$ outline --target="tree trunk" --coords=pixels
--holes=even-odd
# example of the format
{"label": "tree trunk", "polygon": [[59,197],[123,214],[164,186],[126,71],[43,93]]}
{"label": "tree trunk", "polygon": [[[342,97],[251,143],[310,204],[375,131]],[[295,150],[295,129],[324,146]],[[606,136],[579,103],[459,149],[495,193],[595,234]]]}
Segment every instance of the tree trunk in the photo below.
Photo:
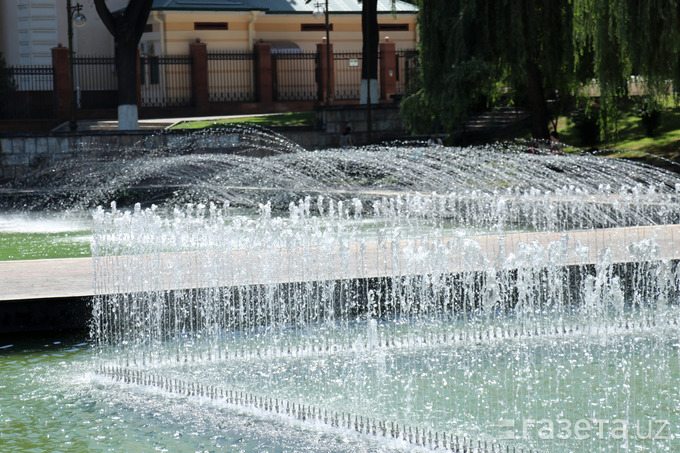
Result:
{"label": "tree trunk", "polygon": [[378,86],[377,82],[378,64],[378,52],[379,34],[377,18],[377,0],[364,0],[362,4],[362,32],[363,36],[362,55],[363,57],[361,95],[360,103],[365,104],[369,102],[368,94],[370,93],[370,103],[374,104],[378,102]]}
{"label": "tree trunk", "polygon": [[530,117],[530,128],[532,137],[540,139],[549,139],[549,134],[548,124],[550,120],[545,99],[540,69],[534,61],[530,61],[527,65],[527,100]]}
{"label": "tree trunk", "polygon": [[138,129],[137,81],[137,44],[132,36],[119,36],[116,40],[116,60],[118,71],[118,118],[120,130],[130,130]]}
{"label": "tree trunk", "polygon": [[138,129],[137,84],[137,46],[144,32],[149,14],[153,4],[153,0],[128,0],[127,5],[123,11],[112,13],[104,0],[94,0],[94,4],[102,22],[114,38],[115,44],[115,49],[116,68],[118,72],[118,130]]}

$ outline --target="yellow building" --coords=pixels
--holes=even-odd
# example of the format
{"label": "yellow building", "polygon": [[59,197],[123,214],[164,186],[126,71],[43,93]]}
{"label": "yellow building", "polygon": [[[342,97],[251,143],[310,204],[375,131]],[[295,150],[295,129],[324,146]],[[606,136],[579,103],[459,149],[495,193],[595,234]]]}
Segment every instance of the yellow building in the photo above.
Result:
{"label": "yellow building", "polygon": [[[188,44],[198,39],[206,43],[210,51],[251,51],[255,42],[271,42],[274,53],[279,49],[299,49],[303,51],[314,51],[316,44],[322,42],[325,36],[324,18],[314,14],[315,9],[325,9],[325,1],[312,0],[308,5],[304,0],[240,0],[232,1],[210,0],[155,0],[149,21],[148,32],[143,35],[141,45],[143,53],[159,55],[184,54],[188,52]],[[417,40],[416,26],[417,10],[415,6],[402,1],[378,0],[378,17],[380,40],[388,38],[395,43],[397,49],[414,48]],[[361,18],[361,4],[356,0],[329,0],[330,40],[336,52],[359,51],[362,45]]]}
{"label": "yellow building", "polygon": [[[143,54],[162,55],[189,54],[188,44],[199,38],[208,44],[211,51],[232,50],[251,51],[254,42],[263,41],[288,46],[292,43],[303,51],[312,51],[325,35],[324,20],[315,18],[313,12],[318,7],[325,8],[325,0],[313,0],[308,4],[303,0],[155,0],[147,28],[140,45]],[[50,49],[60,43],[67,44],[67,14],[65,0],[3,0],[0,4],[0,50],[9,65],[51,64]],[[403,1],[396,0],[393,7],[391,0],[378,0],[378,17],[381,41],[388,36],[398,49],[414,48],[417,39],[416,26],[417,7]],[[330,38],[336,52],[361,50],[361,4],[356,0],[328,0],[331,27]],[[87,22],[83,27],[74,27],[73,49],[76,55],[113,55],[113,40],[101,21],[91,0],[71,0],[74,6],[80,3]],[[106,0],[112,11],[126,6],[127,0]]]}
{"label": "yellow building", "polygon": [[[380,80],[372,79],[370,97],[361,78],[362,6],[358,0],[257,0],[155,0],[140,42],[139,104],[147,115],[195,114],[306,109],[331,101],[338,103],[355,103],[367,97],[373,101],[388,102],[403,93],[414,66],[414,49],[417,43],[417,7],[402,0],[378,0],[378,21],[381,54],[369,57],[379,60]],[[26,115],[35,117],[35,100],[57,100],[58,107],[43,106],[46,112],[57,110],[61,119],[68,110],[70,79],[54,82],[51,69],[61,77],[68,66],[68,16],[65,0],[17,0],[0,2],[0,50],[9,65],[23,65],[32,72],[16,77],[19,94],[24,94]],[[92,0],[70,0],[73,7],[87,18],[85,25],[73,27],[73,92],[80,116],[99,115],[102,110],[116,108],[117,74],[113,58],[114,40],[99,17]],[[106,4],[113,11],[121,12],[129,0],[107,0]],[[329,21],[329,36],[333,51],[326,54],[326,16]],[[44,65],[39,76],[33,74],[35,65]],[[158,112],[150,109],[173,109],[177,111]],[[53,96],[59,86],[61,95]]]}

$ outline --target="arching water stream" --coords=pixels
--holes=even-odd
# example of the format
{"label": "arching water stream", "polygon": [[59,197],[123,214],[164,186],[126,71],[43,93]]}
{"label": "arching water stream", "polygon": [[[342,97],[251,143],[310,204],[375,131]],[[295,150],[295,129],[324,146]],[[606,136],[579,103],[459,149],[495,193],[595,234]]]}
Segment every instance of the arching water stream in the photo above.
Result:
{"label": "arching water stream", "polygon": [[[272,138],[259,158],[241,154],[175,154],[160,150],[153,156],[130,156],[114,168],[87,168],[88,179],[75,177],[73,187],[97,186],[97,190],[74,190],[71,202],[87,206],[109,200],[124,187],[166,183],[174,187],[160,208],[99,208],[94,214],[93,251],[97,293],[93,316],[94,355],[80,377],[127,408],[160,414],[147,426],[150,438],[185,417],[193,426],[205,415],[208,425],[197,429],[203,437],[219,436],[219,426],[232,427],[239,416],[252,420],[244,435],[261,448],[260,438],[269,438],[275,449],[349,450],[550,451],[677,451],[680,447],[680,367],[679,352],[680,226],[677,175],[643,165],[587,155],[537,156],[511,145],[464,148],[425,148],[398,146],[306,152]],[[293,434],[270,429],[280,425],[293,427]]]}

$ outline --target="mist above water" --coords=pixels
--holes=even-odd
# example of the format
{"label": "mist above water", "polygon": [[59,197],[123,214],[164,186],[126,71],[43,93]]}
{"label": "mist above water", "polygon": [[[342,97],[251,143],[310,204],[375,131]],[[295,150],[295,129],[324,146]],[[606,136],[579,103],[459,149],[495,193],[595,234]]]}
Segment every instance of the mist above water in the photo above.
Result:
{"label": "mist above water", "polygon": [[78,206],[88,208],[118,200],[119,204],[152,203],[174,205],[178,203],[216,201],[252,207],[270,201],[278,208],[287,209],[288,203],[308,195],[323,194],[349,198],[368,194],[372,196],[400,192],[475,194],[490,196],[521,196],[529,193],[552,194],[559,198],[575,196],[585,200],[589,195],[598,199],[627,196],[648,198],[676,196],[677,176],[669,171],[620,159],[606,159],[586,153],[547,156],[526,153],[526,145],[519,143],[502,143],[471,147],[427,147],[408,144],[379,145],[359,148],[307,151],[281,136],[260,130],[235,126],[218,130],[208,130],[189,135],[170,136],[166,148],[148,145],[158,142],[149,139],[129,148],[90,151],[84,157],[59,163],[13,184],[14,188],[35,189],[33,203],[60,209]]}

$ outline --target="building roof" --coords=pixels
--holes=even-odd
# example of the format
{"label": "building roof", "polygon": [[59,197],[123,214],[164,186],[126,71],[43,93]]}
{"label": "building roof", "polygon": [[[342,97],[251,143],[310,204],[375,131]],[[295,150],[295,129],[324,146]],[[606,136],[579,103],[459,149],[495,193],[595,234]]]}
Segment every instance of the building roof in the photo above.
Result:
{"label": "building roof", "polygon": [[[303,0],[154,0],[152,10],[202,11],[265,11],[272,14],[311,14],[316,8],[317,0],[307,3]],[[378,13],[417,13],[418,10],[416,6],[401,0],[394,0],[394,7],[391,0],[378,0]],[[330,14],[356,14],[361,13],[361,4],[356,0],[328,0]]]}

